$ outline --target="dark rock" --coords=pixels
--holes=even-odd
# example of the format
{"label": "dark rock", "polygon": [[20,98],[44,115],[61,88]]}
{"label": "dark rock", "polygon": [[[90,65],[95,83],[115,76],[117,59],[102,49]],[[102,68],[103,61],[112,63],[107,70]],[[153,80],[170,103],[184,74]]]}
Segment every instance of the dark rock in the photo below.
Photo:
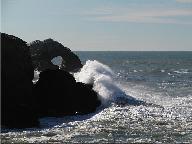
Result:
{"label": "dark rock", "polygon": [[85,114],[93,112],[96,110],[96,106],[97,107],[102,103],[98,100],[97,93],[93,90],[92,89],[92,85],[86,84],[79,82],[77,83],[76,84],[76,90],[74,92],[75,100],[76,98],[75,102],[78,102],[75,105],[77,110],[79,111],[76,111],[80,114]]}
{"label": "dark rock", "polygon": [[[98,100],[97,93],[92,90],[93,85],[88,85],[81,83],[77,83],[72,75],[68,71],[74,71],[82,66],[80,61],[77,56],[57,42],[52,40],[48,40],[41,42],[37,42],[36,44],[32,45],[35,46],[33,54],[33,59],[35,64],[39,69],[44,71],[40,73],[40,79],[34,86],[32,82],[34,75],[34,70],[30,54],[29,47],[26,42],[14,36],[1,33],[1,44],[2,60],[1,64],[2,64],[1,76],[2,80],[1,95],[1,125],[6,127],[15,128],[19,128],[34,127],[39,126],[38,118],[45,116],[61,116],[77,114],[86,114],[95,111],[97,107],[102,103]],[[58,54],[62,54],[61,55],[65,61],[63,67],[66,71],[57,69],[58,67],[53,65],[49,63],[51,59]],[[56,69],[57,70],[44,70],[48,68]],[[38,66],[39,63],[44,65]]]}
{"label": "dark rock", "polygon": [[97,93],[90,88],[92,87],[86,85],[82,83],[76,83],[76,82],[73,76],[69,73],[65,71],[61,70],[46,70],[42,72],[41,71],[39,81],[35,84],[34,89],[34,95],[36,96],[36,100],[38,104],[38,108],[40,113],[40,116],[57,116],[72,115],[77,113],[80,114],[84,114],[92,112],[94,112],[99,105],[100,105],[100,101],[98,100]]}
{"label": "dark rock", "polygon": [[34,67],[39,70],[42,71],[46,69],[58,69],[59,67],[53,64],[51,61],[54,57],[61,56],[63,59],[61,67],[61,69],[67,71],[71,72],[75,72],[79,70],[82,66],[81,62],[78,57],[78,56],[73,53],[69,48],[65,47],[60,43],[51,39],[47,39],[43,41],[41,41],[37,40],[31,43],[30,42],[30,47],[31,55]]}
{"label": "dark rock", "polygon": [[27,105],[23,105],[17,104],[19,105],[15,104],[17,105],[7,106],[2,112],[2,124],[7,127],[14,128],[24,128],[35,127],[39,126],[38,115],[37,117],[37,112],[35,112],[35,109]]}
{"label": "dark rock", "polygon": [[[32,64],[30,55],[29,48],[24,41],[14,36],[1,33],[1,43],[2,69],[1,73],[2,83],[1,103],[2,117],[2,125],[5,125],[9,127],[28,127],[36,125],[38,125],[38,122],[34,113],[29,109],[33,109],[34,99],[32,96],[32,89],[33,85],[32,81],[34,73],[33,71],[34,71]],[[23,111],[22,108],[26,108]]]}

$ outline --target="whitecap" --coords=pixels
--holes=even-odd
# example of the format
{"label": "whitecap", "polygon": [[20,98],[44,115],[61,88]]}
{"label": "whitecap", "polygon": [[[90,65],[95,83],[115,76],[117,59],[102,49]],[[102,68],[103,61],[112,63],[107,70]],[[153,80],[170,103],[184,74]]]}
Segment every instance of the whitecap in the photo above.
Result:
{"label": "whitecap", "polygon": [[174,71],[175,73],[180,74],[185,74],[189,73],[188,69],[182,69]]}
{"label": "whitecap", "polygon": [[166,71],[162,69],[161,72],[164,73]]}
{"label": "whitecap", "polygon": [[107,66],[95,60],[94,61],[88,60],[83,67],[80,72],[75,73],[74,76],[76,80],[76,81],[86,83],[93,84],[93,88],[99,95],[100,100],[101,100],[103,105],[105,105],[105,106],[110,104],[113,102],[120,104],[131,104],[136,105],[141,102],[132,97],[125,94],[125,92],[118,86],[116,81],[114,81],[115,75],[113,71]]}

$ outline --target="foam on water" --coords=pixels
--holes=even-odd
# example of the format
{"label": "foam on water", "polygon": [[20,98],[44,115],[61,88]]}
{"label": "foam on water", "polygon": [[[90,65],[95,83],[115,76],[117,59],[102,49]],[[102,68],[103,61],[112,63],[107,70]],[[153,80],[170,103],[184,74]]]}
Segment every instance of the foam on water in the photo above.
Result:
{"label": "foam on water", "polygon": [[113,79],[115,76],[114,72],[107,66],[95,60],[91,61],[92,60],[88,60],[83,67],[80,72],[75,73],[74,76],[76,80],[76,81],[91,84],[89,83],[93,84],[93,89],[98,93],[103,105],[107,105],[113,102],[121,103],[136,104],[139,102],[140,101],[138,101],[132,97],[125,94],[125,93],[116,83]]}
{"label": "foam on water", "polygon": [[188,69],[181,69],[179,70],[175,70],[174,73],[181,74],[188,74],[189,73]]}
{"label": "foam on water", "polygon": [[[190,92],[186,93],[182,90],[182,95],[178,95],[174,92],[174,96],[166,89],[154,89],[155,86],[147,85],[144,83],[126,80],[122,81],[124,75],[130,76],[129,70],[113,72],[112,69],[96,60],[92,61],[88,60],[80,71],[80,72],[74,74],[76,81],[87,83],[92,83],[94,90],[98,93],[103,105],[108,105],[104,109],[100,109],[94,113],[86,115],[66,116],[62,118],[44,118],[40,120],[41,128],[29,130],[11,131],[2,134],[2,139],[6,142],[16,142],[20,143],[24,142],[33,143],[55,143],[53,142],[61,143],[65,142],[74,143],[150,143],[192,143],[192,96]],[[147,103],[152,103],[156,105],[141,105],[137,106],[133,105],[128,105],[137,100],[145,101]],[[171,85],[177,86],[177,81],[165,81],[159,84],[161,85],[156,85],[157,87]],[[181,75],[174,69],[171,71],[161,67],[161,73],[170,72],[169,75]],[[191,70],[181,69],[177,69],[185,75],[191,73]],[[126,105],[120,106],[116,104],[118,101],[129,103]],[[135,73],[139,73],[141,71],[137,69]],[[38,71],[36,71],[36,76],[38,76]],[[185,92],[187,89],[185,86]]]}

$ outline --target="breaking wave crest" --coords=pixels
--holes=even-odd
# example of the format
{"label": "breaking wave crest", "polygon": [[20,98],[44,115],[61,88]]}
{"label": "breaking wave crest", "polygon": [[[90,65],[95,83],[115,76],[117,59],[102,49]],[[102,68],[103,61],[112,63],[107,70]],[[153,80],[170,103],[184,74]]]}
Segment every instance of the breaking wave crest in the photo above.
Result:
{"label": "breaking wave crest", "polygon": [[137,100],[134,98],[125,94],[125,93],[116,83],[116,81],[114,81],[115,74],[108,66],[101,63],[95,60],[88,60],[79,72],[75,73],[74,76],[76,80],[76,81],[85,83],[89,84],[93,84],[93,88],[99,95],[100,100],[101,100],[103,105],[108,105],[112,103],[122,104],[126,104],[137,105],[141,103],[141,101]]}

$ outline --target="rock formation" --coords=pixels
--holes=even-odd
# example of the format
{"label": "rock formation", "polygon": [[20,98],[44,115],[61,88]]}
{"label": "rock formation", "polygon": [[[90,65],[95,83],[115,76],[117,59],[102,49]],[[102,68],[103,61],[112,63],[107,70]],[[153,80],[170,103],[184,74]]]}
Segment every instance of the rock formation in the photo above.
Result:
{"label": "rock formation", "polygon": [[32,64],[30,55],[29,48],[26,43],[22,40],[16,37],[2,33],[1,34],[1,41],[2,63],[2,69],[1,73],[2,85],[1,101],[2,119],[1,123],[4,125],[12,127],[27,127],[38,126],[38,122],[37,117],[34,112],[33,109],[34,99],[32,96],[32,88],[33,84],[32,82],[34,71]]}
{"label": "rock formation", "polygon": [[[73,71],[78,69],[82,66],[79,58],[70,51],[57,42],[50,39],[42,42],[38,41],[31,44],[32,55],[34,66],[41,70],[43,70],[40,74],[40,78],[38,82],[34,85],[32,82],[34,75],[34,70],[30,54],[29,47],[26,42],[14,36],[2,33],[1,34],[2,69],[1,72],[2,83],[1,91],[2,89],[1,98],[1,125],[12,128],[18,128],[35,127],[39,126],[38,118],[48,116],[61,116],[79,114],[86,114],[95,111],[97,107],[102,103],[98,100],[97,93],[93,90],[91,85],[87,85],[82,83],[77,83],[72,75],[68,71]],[[63,69],[68,70],[66,71],[62,70],[58,69],[58,67],[51,64],[50,61],[53,57],[57,56],[59,53],[65,61],[63,65]]]}
{"label": "rock formation", "polygon": [[46,69],[58,69],[58,66],[54,65],[51,61],[54,57],[61,56],[63,59],[62,66],[61,64],[61,69],[64,70],[71,72],[75,72],[79,70],[82,66],[81,62],[79,59],[69,48],[65,47],[60,43],[51,39],[47,39],[43,41],[41,41],[37,40],[31,43],[30,42],[30,47],[31,55],[34,67],[39,70],[42,71]]}
{"label": "rock formation", "polygon": [[90,86],[86,86],[86,84],[80,83],[76,83],[76,82],[73,76],[69,73],[65,71],[61,70],[46,70],[42,72],[41,71],[39,80],[34,86],[34,95],[35,95],[38,106],[39,112],[40,112],[40,116],[55,116],[72,115],[77,113],[80,114],[84,114],[92,112],[94,112],[99,105],[100,105],[100,101],[98,99],[97,94],[96,92],[92,90]]}

